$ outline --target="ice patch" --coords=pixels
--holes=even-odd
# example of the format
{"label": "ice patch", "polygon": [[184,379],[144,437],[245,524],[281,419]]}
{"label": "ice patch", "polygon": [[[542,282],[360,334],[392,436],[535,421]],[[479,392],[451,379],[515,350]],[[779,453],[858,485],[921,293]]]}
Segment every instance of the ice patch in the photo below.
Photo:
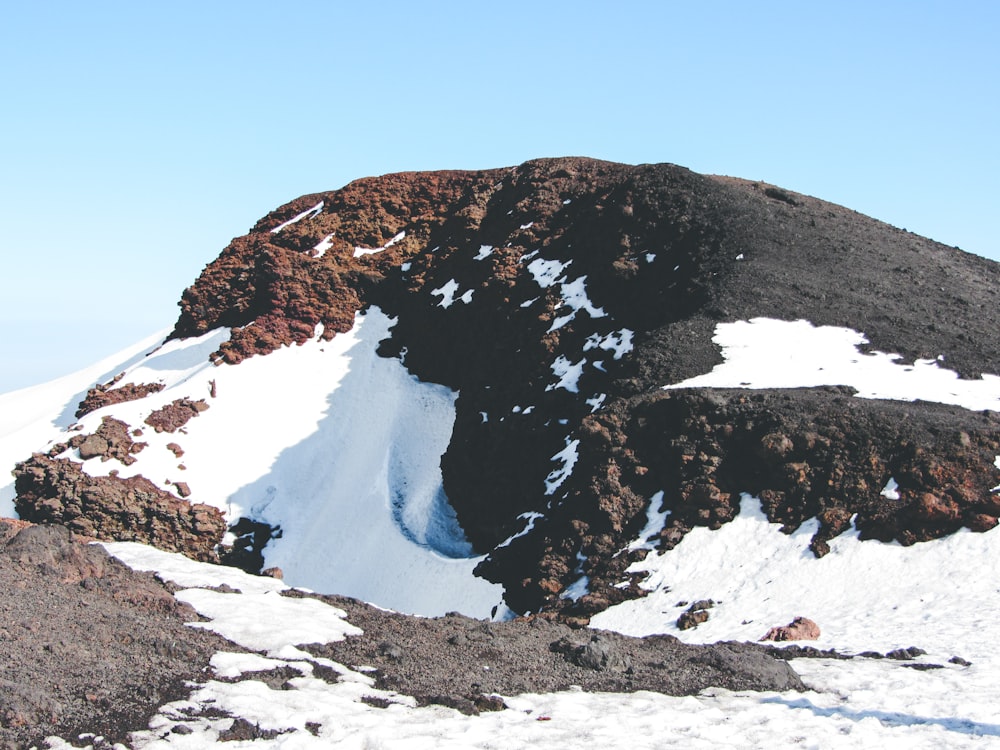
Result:
{"label": "ice patch", "polygon": [[270,230],[273,233],[278,233],[287,227],[302,220],[309,218],[312,218],[322,212],[324,205],[324,201],[321,200],[318,204],[307,210],[284,222],[278,226]]}
{"label": "ice patch", "polygon": [[655,253],[646,253],[645,255],[645,259],[647,263],[651,263],[655,261],[656,255]]}
{"label": "ice patch", "polygon": [[520,229],[523,230],[529,229],[533,226],[534,222],[533,221],[522,225],[520,225]]}
{"label": "ice patch", "polygon": [[955,405],[975,411],[986,410],[1000,411],[1000,376],[984,373],[979,380],[963,380],[953,371],[941,368],[936,360],[918,360],[912,365],[898,365],[899,355],[879,352],[863,353],[857,347],[869,342],[862,333],[846,328],[830,326],[815,326],[806,320],[790,321],[756,318],[750,321],[717,324],[713,341],[721,347],[725,361],[707,373],[664,388],[790,388],[838,385],[854,387],[859,398],[911,401],[918,400]]}
{"label": "ice patch", "polygon": [[474,260],[482,260],[492,254],[494,248],[490,245],[481,245],[478,253],[474,256]]}
{"label": "ice patch", "polygon": [[545,479],[546,495],[551,495],[559,488],[572,472],[574,466],[578,459],[578,453],[577,449],[580,441],[578,439],[570,440],[567,436],[566,441],[566,447],[561,451],[551,457],[552,462],[561,462],[562,466],[550,472]]}
{"label": "ice patch", "polygon": [[591,413],[596,412],[604,404],[606,397],[606,393],[600,393],[584,401],[591,407]]}

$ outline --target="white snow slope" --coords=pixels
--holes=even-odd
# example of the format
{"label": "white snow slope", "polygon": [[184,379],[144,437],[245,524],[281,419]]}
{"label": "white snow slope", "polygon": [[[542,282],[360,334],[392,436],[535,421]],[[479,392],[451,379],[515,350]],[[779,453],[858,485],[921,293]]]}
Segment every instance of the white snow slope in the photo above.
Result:
{"label": "white snow slope", "polygon": [[[856,653],[916,646],[928,652],[915,661],[796,659],[792,663],[810,689],[805,693],[752,693],[710,689],[695,697],[674,698],[651,693],[589,695],[580,691],[504,697],[510,710],[470,718],[443,707],[416,708],[408,698],[377,691],[361,665],[340,665],[310,656],[297,646],[356,634],[342,612],[319,602],[277,596],[286,584],[188,560],[137,544],[108,544],[108,549],[133,567],[153,570],[184,588],[176,594],[206,618],[191,626],[212,628],[257,654],[218,653],[211,664],[216,678],[194,687],[190,699],[162,707],[147,731],[134,734],[132,746],[143,748],[203,748],[215,745],[236,716],[281,733],[269,740],[225,744],[231,748],[475,748],[600,747],[605,750],[653,748],[855,748],[1000,748],[1000,654],[1000,532],[962,533],[911,547],[860,541],[850,532],[831,541],[831,553],[816,561],[807,549],[815,521],[786,536],[766,520],[755,498],[744,496],[739,517],[716,532],[697,528],[669,553],[652,553],[633,570],[647,572],[648,597],[619,605],[593,618],[592,625],[633,634],[669,633],[689,642],[759,639],[767,629],[805,615],[823,630],[816,647]],[[414,381],[396,360],[380,360],[373,350],[392,322],[374,309],[349,333],[326,343],[316,340],[232,367],[210,367],[204,359],[224,334],[166,345],[142,362],[129,364],[124,382],[164,381],[169,388],[149,399],[96,412],[83,420],[89,430],[108,412],[137,426],[153,407],[183,395],[203,397],[214,379],[218,395],[182,435],[153,435],[133,469],[170,488],[165,480],[190,482],[195,499],[219,505],[233,517],[251,508],[287,532],[268,552],[268,561],[285,567],[290,583],[367,598],[381,605],[431,613],[445,607],[481,614],[498,601],[499,591],[472,578],[469,554],[441,492],[437,462],[451,428],[453,393]],[[774,342],[797,336],[795,363],[810,360],[784,387],[853,383],[864,397],[937,400],[974,409],[998,408],[1000,377],[961,382],[937,363],[897,364],[889,356],[860,353],[861,333],[785,321],[744,322],[743,350],[722,325],[716,332],[727,362],[697,382],[706,387],[766,387],[776,353]],[[0,459],[12,465],[14,447],[29,439],[42,448],[45,438],[32,424],[38,400],[58,392],[61,406],[46,418],[54,441],[79,399],[66,383],[0,396],[7,442],[0,442]],[[285,663],[302,673],[281,691],[240,674]],[[714,599],[708,623],[680,632],[674,623],[688,601]],[[650,524],[629,547],[639,548],[666,521],[657,497],[649,510]],[[332,685],[311,676],[316,663],[337,670],[344,678]],[[185,447],[186,472],[163,446],[170,439]],[[361,701],[364,696],[384,697],[391,705],[381,710]],[[855,379],[858,369],[878,360],[879,372]],[[92,460],[86,469],[95,473],[110,468]],[[210,591],[225,582],[240,593]],[[383,595],[409,597],[401,604],[379,598]],[[69,747],[65,740],[51,737],[51,747]],[[81,391],[93,381],[93,373],[79,381]],[[911,388],[917,376],[935,381]],[[211,707],[213,718],[191,716]],[[851,340],[837,349],[832,340]]]}
{"label": "white snow slope", "polygon": [[[397,360],[379,357],[374,350],[394,322],[377,309],[357,318],[355,328],[325,343],[318,338],[231,366],[212,366],[208,357],[228,336],[228,330],[215,331],[194,339],[167,342],[144,358],[123,361],[120,385],[162,382],[167,388],[142,399],[98,409],[79,420],[85,432],[94,432],[106,414],[145,430],[140,440],[149,443],[130,467],[95,457],[83,463],[86,472],[97,477],[116,469],[122,478],[141,474],[165,490],[175,492],[175,482],[186,482],[192,493],[190,500],[217,506],[233,521],[248,512],[283,531],[266,549],[266,565],[281,567],[288,583],[316,590],[341,593],[410,613],[436,615],[452,610],[486,618],[501,601],[502,588],[471,575],[480,558],[474,557],[443,491],[439,462],[451,436],[456,394],[445,387],[418,382]],[[58,380],[61,407],[51,416],[37,405],[51,400],[56,384],[0,396],[0,413],[15,430],[0,446],[6,466],[65,438],[77,403],[94,380],[90,369],[70,386]],[[206,400],[210,407],[176,433],[157,433],[142,422],[154,410],[181,397]],[[1,515],[13,515],[12,482],[0,497]],[[166,445],[177,442],[185,453],[179,460]],[[62,456],[80,461],[79,452],[71,449]],[[43,428],[33,421],[42,415]]]}

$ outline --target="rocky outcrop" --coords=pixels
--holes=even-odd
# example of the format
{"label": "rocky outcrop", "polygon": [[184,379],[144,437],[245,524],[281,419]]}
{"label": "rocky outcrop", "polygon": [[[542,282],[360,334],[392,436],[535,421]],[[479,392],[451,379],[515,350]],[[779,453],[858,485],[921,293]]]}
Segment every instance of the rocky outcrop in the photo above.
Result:
{"label": "rocky outcrop", "polygon": [[[717,528],[738,514],[741,493],[759,496],[768,518],[790,532],[812,517],[820,522],[810,547],[817,556],[853,522],[864,538],[916,543],[967,527],[980,532],[998,525],[1000,430],[997,414],[929,404],[862,400],[845,388],[662,391],[662,387],[710,371],[722,358],[712,338],[719,323],[763,317],[851,328],[867,335],[870,349],[901,354],[901,363],[938,359],[967,378],[1000,371],[1000,309],[995,303],[1000,265],[874,221],[844,208],[762,183],[698,175],[674,165],[625,165],[570,158],[537,160],[514,168],[469,172],[408,173],[360,180],[340,190],[304,196],[265,216],[246,236],[235,239],[184,294],[173,337],[195,336],[224,325],[233,331],[212,359],[232,363],[317,336],[328,339],[351,328],[356,314],[375,304],[397,320],[379,353],[401,359],[415,376],[459,391],[453,437],[441,463],[445,490],[472,545],[487,557],[477,571],[505,586],[508,604],[518,612],[558,611],[578,620],[642,591],[625,569],[645,551],[623,552],[648,521],[650,498],[662,492],[667,521],[651,541],[660,549],[673,548],[695,525]],[[151,417],[154,428],[175,430],[205,402],[175,403]],[[900,490],[882,493],[891,478]]]}
{"label": "rocky outcrop", "polygon": [[202,399],[196,401],[182,397],[154,411],[146,419],[144,423],[154,428],[157,433],[164,432],[172,433],[180,429],[192,419],[209,408],[208,403]]}
{"label": "rocky outcrop", "polygon": [[197,560],[217,561],[216,548],[225,533],[224,517],[218,509],[204,504],[192,504],[160,489],[143,476],[121,478],[117,476],[93,477],[83,472],[80,464],[68,459],[55,459],[36,453],[32,458],[17,465],[15,471],[16,509],[21,519],[37,523],[64,525],[76,534],[103,540],[144,542],[165,550],[183,553]]}
{"label": "rocky outcrop", "polygon": [[130,465],[136,462],[135,455],[147,447],[147,443],[133,441],[136,434],[126,423],[109,416],[104,416],[100,425],[94,433],[74,435],[69,441],[55,445],[48,452],[49,457],[54,458],[68,449],[74,448],[79,450],[80,458],[85,461],[94,458],[100,458],[102,462],[114,459],[125,465]]}
{"label": "rocky outcrop", "polygon": [[125,402],[138,400],[152,393],[162,391],[165,387],[163,383],[127,384],[115,387],[125,374],[120,373],[108,383],[96,385],[88,391],[86,396],[80,403],[75,415],[78,419],[102,407]]}

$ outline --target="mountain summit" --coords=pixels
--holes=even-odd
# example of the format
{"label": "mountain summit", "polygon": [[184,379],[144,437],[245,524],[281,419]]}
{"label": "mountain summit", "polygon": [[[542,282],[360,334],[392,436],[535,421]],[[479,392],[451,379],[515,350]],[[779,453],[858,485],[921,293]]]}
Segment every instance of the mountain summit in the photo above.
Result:
{"label": "mountain summit", "polygon": [[561,157],[491,171],[408,173],[358,180],[337,191],[303,196],[263,217],[247,235],[235,239],[182,296],[180,317],[166,342],[82,392],[47,447],[16,466],[15,507],[22,520],[60,524],[98,539],[137,541],[254,570],[279,566],[291,583],[422,614],[556,613],[576,624],[644,592],[643,575],[629,568],[655,549],[670,550],[696,527],[721,528],[738,516],[748,495],[788,534],[814,522],[807,546],[819,558],[850,528],[863,538],[912,545],[966,528],[987,532],[1000,518],[1000,313],[995,301],[1000,265],[881,223],[838,206],[759,182],[702,175],[669,164],[633,166]]}

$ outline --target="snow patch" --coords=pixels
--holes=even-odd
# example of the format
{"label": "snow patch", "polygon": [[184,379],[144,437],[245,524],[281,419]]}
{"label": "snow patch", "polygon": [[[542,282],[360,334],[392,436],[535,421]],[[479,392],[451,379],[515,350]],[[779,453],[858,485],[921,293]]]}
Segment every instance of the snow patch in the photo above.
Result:
{"label": "snow patch", "polygon": [[469,289],[457,298],[455,295],[459,287],[458,283],[455,279],[451,279],[440,287],[431,291],[431,296],[441,296],[441,300],[437,305],[447,310],[456,301],[460,301],[468,305],[472,300],[474,289]]}
{"label": "snow patch", "polygon": [[898,365],[899,355],[879,352],[863,353],[858,347],[869,342],[862,333],[846,328],[830,326],[816,326],[805,320],[785,321],[757,317],[751,320],[717,324],[713,341],[721,347],[725,361],[709,372],[664,388],[789,388],[837,385],[854,387],[859,398],[911,401],[920,400],[960,406],[967,409],[1000,411],[1000,376],[985,373],[979,380],[963,380],[953,371],[941,368],[936,360],[918,360],[912,365]]}
{"label": "snow patch", "polygon": [[584,310],[593,318],[606,317],[606,312],[601,308],[596,308],[588,298],[585,285],[586,276],[582,276],[571,282],[561,282],[561,306],[569,307],[571,311],[569,314],[555,318],[550,327],[549,332],[559,329],[574,319],[580,310]]}
{"label": "snow patch", "polygon": [[314,246],[313,250],[315,254],[313,257],[318,258],[322,257],[333,245],[333,240],[336,235],[331,233],[325,237],[318,244]]}
{"label": "snow patch", "polygon": [[558,382],[546,386],[546,391],[550,391],[558,388],[562,388],[572,393],[579,393],[578,382],[583,370],[586,360],[582,359],[578,362],[574,364],[563,355],[559,355],[551,366],[553,374],[559,378]]}
{"label": "snow patch", "polygon": [[561,277],[565,269],[571,264],[571,260],[564,262],[539,258],[530,262],[527,267],[536,282],[543,288],[548,288],[558,281]]}
{"label": "snow patch", "polygon": [[664,491],[658,491],[651,497],[647,511],[647,522],[636,539],[627,546],[627,551],[642,550],[655,550],[655,544],[650,540],[659,535],[665,526],[670,510],[659,510],[663,504]]}
{"label": "snow patch", "polygon": [[598,334],[592,334],[586,341],[583,348],[584,352],[594,349],[599,349],[612,352],[614,360],[619,360],[626,354],[632,351],[634,332],[626,328],[611,332],[602,337]]}
{"label": "snow patch", "polygon": [[321,200],[318,204],[307,210],[284,222],[271,230],[271,233],[278,233],[287,227],[304,219],[312,218],[321,213],[324,207],[325,203]]}
{"label": "snow patch", "polygon": [[406,237],[406,231],[401,231],[390,239],[386,244],[378,248],[369,248],[357,246],[354,248],[353,257],[357,258],[366,255],[379,253],[398,243],[400,241]]}
{"label": "snow patch", "polygon": [[563,464],[548,474],[545,480],[546,489],[545,494],[552,495],[570,475],[578,459],[578,446],[580,441],[578,439],[570,440],[567,436],[565,448],[551,457],[551,461]]}
{"label": "snow patch", "polygon": [[483,260],[487,257],[492,254],[494,248],[490,245],[481,245],[478,253],[474,256],[474,260]]}
{"label": "snow patch", "polygon": [[892,477],[890,477],[885,486],[880,493],[881,496],[891,500],[900,500],[900,495],[898,491],[899,487],[897,481]]}

